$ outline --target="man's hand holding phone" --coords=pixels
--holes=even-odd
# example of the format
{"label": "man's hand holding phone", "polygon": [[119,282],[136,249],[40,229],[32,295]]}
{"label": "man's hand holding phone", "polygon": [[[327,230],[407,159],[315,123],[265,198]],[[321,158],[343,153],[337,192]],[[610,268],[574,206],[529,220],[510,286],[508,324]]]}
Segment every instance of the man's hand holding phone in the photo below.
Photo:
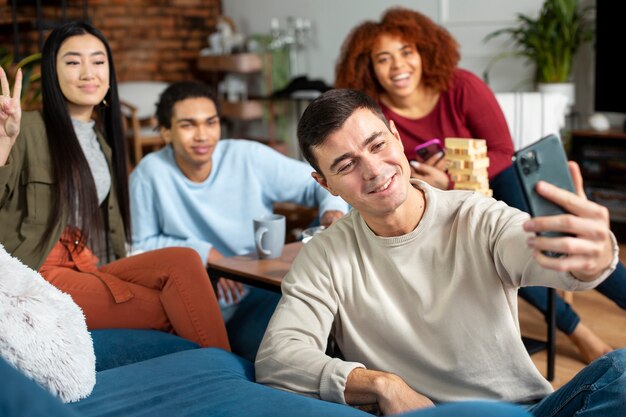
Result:
{"label": "man's hand holding phone", "polygon": [[[575,194],[543,181],[537,183],[535,189],[540,196],[563,208],[568,213],[550,216],[536,217],[524,223],[524,230],[537,233],[542,232],[559,232],[570,235],[561,237],[544,237],[539,235],[529,238],[528,244],[533,250],[536,261],[545,268],[561,271],[568,271],[582,281],[591,281],[599,277],[614,262],[614,246],[609,227],[609,214],[606,208],[588,200],[584,193],[582,176],[578,165],[574,162],[568,164],[576,192]],[[556,258],[545,255],[544,252],[554,252],[566,254],[567,256]]]}

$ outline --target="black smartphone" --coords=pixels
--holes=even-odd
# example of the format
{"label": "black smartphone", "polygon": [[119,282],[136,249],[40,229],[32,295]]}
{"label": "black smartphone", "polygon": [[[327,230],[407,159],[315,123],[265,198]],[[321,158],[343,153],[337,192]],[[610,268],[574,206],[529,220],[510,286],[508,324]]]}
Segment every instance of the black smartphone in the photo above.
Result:
{"label": "black smartphone", "polygon": [[[560,139],[555,135],[549,135],[515,152],[513,159],[513,165],[531,216],[536,217],[562,214],[567,213],[563,208],[543,198],[536,192],[535,187],[538,181],[542,180],[569,191],[575,192],[573,181],[570,174],[566,155]],[[541,232],[540,235],[550,237],[567,236],[567,234],[559,232]],[[545,255],[557,257],[563,254],[551,253]]]}
{"label": "black smartphone", "polygon": [[445,151],[444,147],[440,140],[435,138],[424,143],[416,146],[414,149],[415,155],[415,159],[419,162],[423,162],[427,160],[437,153],[441,153],[441,157],[443,158]]}

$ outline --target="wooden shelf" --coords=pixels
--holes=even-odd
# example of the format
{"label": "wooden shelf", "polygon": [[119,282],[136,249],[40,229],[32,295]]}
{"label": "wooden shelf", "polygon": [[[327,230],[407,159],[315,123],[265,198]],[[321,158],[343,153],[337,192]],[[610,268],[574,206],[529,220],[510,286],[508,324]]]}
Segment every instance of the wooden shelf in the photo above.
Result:
{"label": "wooden shelf", "polygon": [[624,179],[626,175],[626,133],[615,130],[604,132],[600,132],[589,130],[574,130],[571,137],[571,158],[579,164],[584,180],[585,191],[591,199],[608,208],[610,213],[613,224],[622,224],[622,230],[626,230],[626,183]]}
{"label": "wooden shelf", "polygon": [[626,132],[621,131],[617,130],[610,130],[602,132],[589,129],[583,129],[579,130],[574,130],[571,132],[573,136],[584,137],[600,138],[621,139],[626,139]]}
{"label": "wooden shelf", "polygon": [[243,73],[251,73],[260,72],[262,69],[262,58],[260,55],[252,53],[239,53],[241,54],[223,55],[215,55],[199,56],[197,63],[198,69],[206,71],[217,71]]}
{"label": "wooden shelf", "polygon": [[252,100],[233,102],[229,102],[224,100],[220,100],[221,114],[223,117],[240,120],[256,120],[261,118],[263,114],[263,101]]}
{"label": "wooden shelf", "polygon": [[[226,55],[211,55],[197,56],[197,69],[209,73],[212,83],[217,86],[221,76],[225,74],[238,74],[242,82],[257,81],[261,76],[267,91],[271,91],[271,80],[270,71],[264,70],[271,68],[271,55],[264,53],[238,53]],[[258,126],[258,122],[262,120],[266,114],[270,116],[267,125],[267,144],[273,144],[275,135],[274,108],[271,102],[266,99],[250,99],[232,102],[220,97],[221,115],[225,121],[229,121],[229,126],[233,131],[228,133],[234,137],[250,137],[251,126]],[[258,136],[258,132],[252,133]]]}

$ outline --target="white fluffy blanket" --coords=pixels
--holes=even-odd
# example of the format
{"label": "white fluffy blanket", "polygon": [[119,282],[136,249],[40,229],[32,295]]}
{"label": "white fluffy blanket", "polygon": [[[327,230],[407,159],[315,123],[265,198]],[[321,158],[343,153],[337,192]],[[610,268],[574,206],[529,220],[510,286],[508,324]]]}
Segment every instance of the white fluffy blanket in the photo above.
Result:
{"label": "white fluffy blanket", "polygon": [[82,310],[73,302],[72,298],[47,282],[36,272],[22,264],[18,259],[12,258],[0,244],[0,355],[15,367],[65,402],[74,402],[89,395],[95,384],[95,358],[92,340],[87,328]]}

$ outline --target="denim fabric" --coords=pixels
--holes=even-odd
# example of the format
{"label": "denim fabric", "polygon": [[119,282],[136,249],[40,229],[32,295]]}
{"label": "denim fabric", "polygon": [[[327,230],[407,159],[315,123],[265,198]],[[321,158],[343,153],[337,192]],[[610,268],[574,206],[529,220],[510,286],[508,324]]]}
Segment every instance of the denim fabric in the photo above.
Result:
{"label": "denim fabric", "polygon": [[493,195],[494,199],[503,201],[510,206],[525,212],[529,212],[528,206],[526,202],[520,185],[513,167],[512,166],[503,171],[490,181],[490,186],[493,191]]}
{"label": "denim fabric", "polygon": [[596,360],[579,372],[572,380],[552,394],[535,404],[528,407],[529,411],[536,417],[622,417],[626,415],[626,349],[620,349],[607,354]]}
{"label": "denim fabric", "polygon": [[280,299],[281,294],[257,288],[250,287],[248,295],[241,301],[232,317],[226,324],[228,334],[232,352],[252,362],[254,362],[258,348],[263,337],[267,326]]}
{"label": "denim fabric", "polygon": [[595,288],[599,292],[617,304],[621,308],[626,310],[626,268],[622,262],[618,262],[616,269],[608,278]]}

